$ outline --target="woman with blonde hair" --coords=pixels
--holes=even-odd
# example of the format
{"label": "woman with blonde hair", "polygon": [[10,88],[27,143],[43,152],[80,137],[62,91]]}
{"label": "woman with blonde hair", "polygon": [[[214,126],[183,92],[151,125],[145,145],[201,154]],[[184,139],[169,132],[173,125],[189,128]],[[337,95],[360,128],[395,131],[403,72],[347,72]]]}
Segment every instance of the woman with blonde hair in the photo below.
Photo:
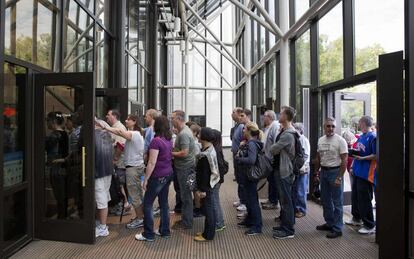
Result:
{"label": "woman with blonde hair", "polygon": [[235,161],[240,168],[241,174],[245,183],[245,189],[247,200],[246,204],[247,210],[247,216],[242,222],[238,223],[238,227],[247,228],[249,229],[244,233],[249,236],[253,236],[262,233],[262,219],[257,190],[257,185],[258,181],[252,181],[248,179],[247,175],[251,167],[255,165],[258,154],[263,148],[263,144],[262,140],[264,135],[262,131],[258,127],[256,123],[248,122],[243,129],[243,133],[244,137],[247,141],[244,145],[240,147],[239,151],[235,158]]}

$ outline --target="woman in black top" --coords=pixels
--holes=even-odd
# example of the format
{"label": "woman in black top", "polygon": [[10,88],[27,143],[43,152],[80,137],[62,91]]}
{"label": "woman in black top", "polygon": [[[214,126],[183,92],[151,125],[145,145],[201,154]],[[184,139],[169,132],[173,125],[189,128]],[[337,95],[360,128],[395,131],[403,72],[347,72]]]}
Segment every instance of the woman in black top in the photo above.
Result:
{"label": "woman in black top", "polygon": [[54,197],[57,203],[57,210],[58,218],[67,218],[68,197],[67,195],[68,187],[66,167],[66,163],[62,162],[68,156],[69,148],[69,141],[67,132],[63,129],[64,121],[63,114],[60,112],[50,112],[47,116],[47,128],[52,131],[50,133],[46,138],[45,149],[46,149],[47,159],[46,164],[49,168],[51,185],[53,190]]}
{"label": "woman in black top", "polygon": [[199,140],[202,145],[202,149],[200,153],[197,157],[196,175],[197,189],[196,193],[201,199],[202,205],[205,215],[205,221],[204,232],[196,234],[195,241],[202,242],[214,239],[216,228],[216,214],[214,209],[213,192],[214,187],[220,180],[216,153],[212,142],[215,136],[211,128],[202,128],[199,135]]}

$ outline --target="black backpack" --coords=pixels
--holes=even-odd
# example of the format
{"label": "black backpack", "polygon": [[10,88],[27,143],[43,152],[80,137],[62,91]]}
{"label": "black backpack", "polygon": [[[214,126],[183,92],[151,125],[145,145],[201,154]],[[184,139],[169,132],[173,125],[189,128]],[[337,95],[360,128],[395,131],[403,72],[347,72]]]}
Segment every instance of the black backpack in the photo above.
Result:
{"label": "black backpack", "polygon": [[293,172],[295,176],[298,176],[300,173],[301,168],[303,167],[307,158],[307,157],[300,141],[300,137],[299,133],[295,132],[296,133],[290,133],[294,135],[295,143],[295,155],[293,159],[292,160]]}
{"label": "black backpack", "polygon": [[229,165],[227,161],[225,160],[222,152],[220,151],[218,151],[216,152],[217,156],[217,160],[219,171],[219,172],[222,178],[225,174],[227,174],[229,169]]}

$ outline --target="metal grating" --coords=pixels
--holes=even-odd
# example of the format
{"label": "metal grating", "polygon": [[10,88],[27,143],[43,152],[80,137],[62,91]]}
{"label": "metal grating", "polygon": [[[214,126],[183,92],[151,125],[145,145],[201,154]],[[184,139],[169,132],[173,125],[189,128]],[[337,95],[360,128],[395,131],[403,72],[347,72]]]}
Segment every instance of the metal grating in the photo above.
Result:
{"label": "metal grating", "polygon": [[[323,222],[322,211],[319,205],[309,202],[309,209],[307,217],[297,220],[296,227],[297,234],[295,238],[290,240],[275,240],[271,238],[273,219],[279,212],[273,211],[263,211],[263,234],[255,237],[247,237],[243,234],[244,230],[237,228],[236,211],[231,205],[235,198],[235,185],[232,172],[226,175],[226,180],[221,189],[221,201],[223,206],[227,228],[224,232],[218,233],[214,241],[207,243],[197,243],[193,241],[193,235],[203,229],[203,218],[197,218],[194,223],[194,230],[182,231],[174,231],[170,240],[158,239],[152,243],[138,242],[133,239],[137,231],[127,230],[124,226],[118,224],[118,217],[109,219],[114,223],[110,225],[110,235],[105,238],[98,238],[96,245],[86,245],[49,241],[33,241],[11,258],[96,258],[102,256],[106,258],[149,258],[153,259],[160,258],[165,259],[180,258],[204,258],[208,259],[225,258],[241,259],[246,258],[258,258],[262,259],[273,258],[378,258],[378,247],[375,243],[375,236],[361,236],[353,228],[345,227],[343,238],[332,240],[325,239],[324,233],[316,232],[315,226]],[[174,192],[171,188],[171,205],[174,205]],[[170,221],[175,222],[179,217],[173,214]],[[129,218],[125,218],[125,223]]]}

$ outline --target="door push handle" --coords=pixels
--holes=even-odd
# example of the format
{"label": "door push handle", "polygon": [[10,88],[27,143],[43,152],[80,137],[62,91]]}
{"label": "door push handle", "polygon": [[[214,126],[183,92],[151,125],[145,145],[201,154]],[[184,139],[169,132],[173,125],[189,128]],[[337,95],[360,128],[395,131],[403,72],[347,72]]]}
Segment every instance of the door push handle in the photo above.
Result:
{"label": "door push handle", "polygon": [[86,157],[86,147],[83,146],[82,149],[82,187],[85,187],[86,185],[86,159],[85,161]]}

